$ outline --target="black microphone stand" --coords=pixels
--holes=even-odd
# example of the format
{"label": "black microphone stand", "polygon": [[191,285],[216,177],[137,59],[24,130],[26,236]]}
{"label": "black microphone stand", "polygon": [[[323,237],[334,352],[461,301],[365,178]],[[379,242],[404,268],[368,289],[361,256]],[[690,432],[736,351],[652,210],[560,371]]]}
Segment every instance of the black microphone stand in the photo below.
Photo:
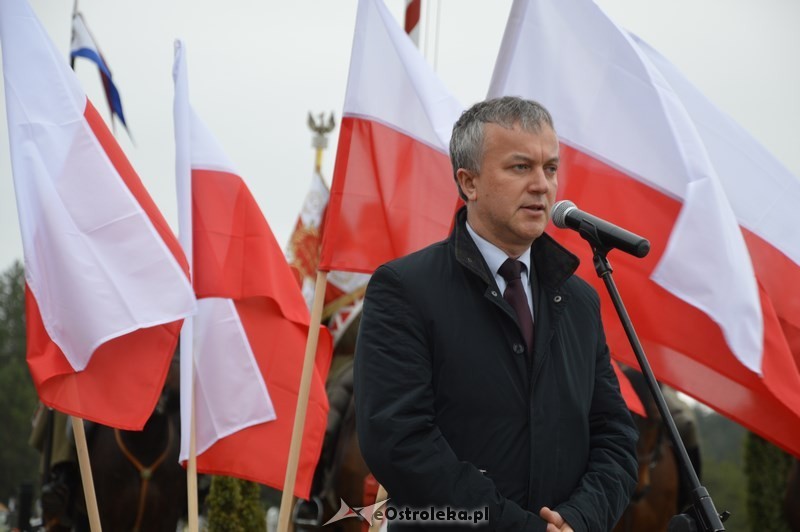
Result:
{"label": "black microphone stand", "polygon": [[633,349],[647,384],[656,402],[657,407],[667,428],[668,434],[676,452],[676,457],[691,486],[691,504],[685,513],[676,515],[669,521],[668,532],[725,532],[722,522],[729,516],[728,512],[719,515],[706,488],[702,486],[688,456],[687,452],[635,331],[612,276],[612,269],[606,257],[611,248],[605,245],[595,228],[590,222],[582,221],[578,232],[591,246],[593,253],[593,263],[598,276],[603,279],[630,343]]}

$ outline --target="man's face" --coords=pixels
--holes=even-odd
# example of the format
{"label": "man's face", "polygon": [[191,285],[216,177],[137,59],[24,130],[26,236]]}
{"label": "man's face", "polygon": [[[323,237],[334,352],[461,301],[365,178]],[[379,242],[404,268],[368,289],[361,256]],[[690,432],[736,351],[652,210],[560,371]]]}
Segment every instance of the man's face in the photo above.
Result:
{"label": "man's face", "polygon": [[516,125],[510,130],[496,124],[488,123],[484,127],[484,152],[480,172],[476,174],[463,169],[458,170],[459,182],[468,199],[468,219],[475,232],[516,258],[537,238],[544,232],[556,194],[559,144],[555,132],[548,125],[543,125],[539,133],[528,132]]}

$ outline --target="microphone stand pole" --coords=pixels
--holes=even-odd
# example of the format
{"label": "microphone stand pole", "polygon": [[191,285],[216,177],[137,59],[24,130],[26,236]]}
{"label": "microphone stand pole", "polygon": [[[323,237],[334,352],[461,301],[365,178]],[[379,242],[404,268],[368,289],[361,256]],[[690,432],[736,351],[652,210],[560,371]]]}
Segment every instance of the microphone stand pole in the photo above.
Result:
{"label": "microphone stand pole", "polygon": [[604,245],[594,226],[582,220],[578,233],[591,245],[595,270],[605,284],[639,364],[643,374],[667,429],[668,434],[675,450],[679,466],[685,473],[691,488],[691,504],[686,513],[676,515],[669,521],[668,532],[725,532],[722,522],[729,516],[728,512],[719,515],[706,488],[702,486],[689,458],[672,417],[623,303],[612,276],[612,269],[606,257],[611,248]]}

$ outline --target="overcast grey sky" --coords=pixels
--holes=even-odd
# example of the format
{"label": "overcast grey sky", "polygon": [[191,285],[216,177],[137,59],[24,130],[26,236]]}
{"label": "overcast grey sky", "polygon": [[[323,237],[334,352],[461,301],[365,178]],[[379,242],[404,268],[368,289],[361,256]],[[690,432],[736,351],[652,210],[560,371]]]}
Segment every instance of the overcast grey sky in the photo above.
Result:
{"label": "overcast grey sky", "polygon": [[[183,0],[125,2],[118,0],[80,0],[79,7],[111,68],[136,145],[118,128],[119,143],[174,230],[177,226],[174,184],[174,148],[172,124],[173,85],[171,75],[174,38],[183,38],[187,48],[191,100],[253,192],[281,245],[287,243],[310,180],[314,159],[306,113],[335,112],[338,124],[344,99],[357,0],[231,1]],[[701,91],[745,128],[796,175],[800,176],[800,11],[800,2],[787,0],[597,0],[614,20],[650,43],[677,66]],[[511,0],[423,0],[423,50],[449,89],[466,106],[485,97],[510,6]],[[3,88],[3,104],[0,108],[0,256],[0,270],[4,270],[22,254],[9,157]],[[32,6],[66,60],[69,49],[72,0],[31,0]],[[97,70],[88,61],[80,60],[76,70],[86,92],[106,119],[108,114]],[[337,126],[323,161],[323,174],[330,183],[338,134]],[[390,9],[401,19],[405,0],[386,0]]]}

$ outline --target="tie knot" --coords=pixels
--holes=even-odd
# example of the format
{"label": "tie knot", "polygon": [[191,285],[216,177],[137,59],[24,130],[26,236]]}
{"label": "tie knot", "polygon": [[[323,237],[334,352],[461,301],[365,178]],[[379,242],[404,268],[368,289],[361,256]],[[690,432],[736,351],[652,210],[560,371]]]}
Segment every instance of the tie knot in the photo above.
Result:
{"label": "tie knot", "polygon": [[521,278],[521,272],[524,268],[524,264],[518,260],[509,258],[502,264],[498,270],[498,272],[504,279],[508,283]]}

